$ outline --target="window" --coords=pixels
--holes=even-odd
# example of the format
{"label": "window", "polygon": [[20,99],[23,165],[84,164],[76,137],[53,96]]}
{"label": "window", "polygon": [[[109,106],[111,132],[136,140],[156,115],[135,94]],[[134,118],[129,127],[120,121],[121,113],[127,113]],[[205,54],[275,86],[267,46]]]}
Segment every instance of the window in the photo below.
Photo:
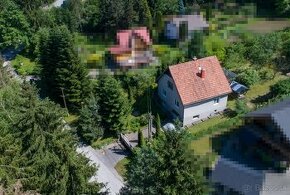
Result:
{"label": "window", "polygon": [[175,103],[176,107],[179,107],[179,101],[175,99]]}
{"label": "window", "polygon": [[167,95],[167,94],[166,90],[163,89],[162,93],[165,98]]}
{"label": "window", "polygon": [[214,100],[214,104],[218,104],[219,102],[219,98],[215,98]]}
{"label": "window", "polygon": [[167,83],[168,89],[169,87],[172,91],[173,89],[173,83],[169,81]]}
{"label": "window", "polygon": [[199,119],[199,115],[196,115],[194,116],[193,117],[194,120]]}

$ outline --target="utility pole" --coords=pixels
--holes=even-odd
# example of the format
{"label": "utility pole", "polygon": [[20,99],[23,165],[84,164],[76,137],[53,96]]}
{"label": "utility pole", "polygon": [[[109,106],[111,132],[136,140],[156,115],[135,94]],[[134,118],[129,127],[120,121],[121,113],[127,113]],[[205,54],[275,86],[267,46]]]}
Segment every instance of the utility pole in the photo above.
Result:
{"label": "utility pole", "polygon": [[62,96],[61,96],[63,99],[64,105],[68,115],[69,117],[68,107],[67,109],[66,101],[64,93],[64,89],[65,88],[61,87],[60,88],[62,92]]}
{"label": "utility pole", "polygon": [[147,93],[147,101],[148,117],[148,139],[151,140],[152,136],[152,121],[153,117],[151,111],[151,97],[150,88],[148,88]]}

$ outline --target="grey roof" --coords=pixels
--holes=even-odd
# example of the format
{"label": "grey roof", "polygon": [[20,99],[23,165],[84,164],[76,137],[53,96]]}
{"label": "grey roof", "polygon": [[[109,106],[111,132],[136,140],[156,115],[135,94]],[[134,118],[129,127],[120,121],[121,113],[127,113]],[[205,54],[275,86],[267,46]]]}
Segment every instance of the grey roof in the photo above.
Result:
{"label": "grey roof", "polygon": [[188,24],[188,29],[189,31],[198,30],[202,30],[202,29],[207,27],[210,25],[204,19],[202,15],[179,15],[181,16],[176,16],[171,18],[170,20],[178,27],[183,22],[187,22]]}
{"label": "grey roof", "polygon": [[280,102],[258,110],[250,113],[246,115],[246,118],[265,117],[271,117],[274,121],[280,128],[283,133],[290,139],[290,99],[286,99]]}
{"label": "grey roof", "polygon": [[288,170],[282,173],[275,173],[267,171],[258,171],[250,168],[241,164],[229,160],[225,158],[220,157],[217,162],[216,166],[215,166],[211,176],[211,181],[215,183],[219,183],[223,185],[233,189],[245,195],[289,195],[290,187],[290,171]]}
{"label": "grey roof", "polygon": [[229,80],[234,80],[237,76],[237,74],[231,71],[224,68],[223,69],[223,70],[226,76]]}

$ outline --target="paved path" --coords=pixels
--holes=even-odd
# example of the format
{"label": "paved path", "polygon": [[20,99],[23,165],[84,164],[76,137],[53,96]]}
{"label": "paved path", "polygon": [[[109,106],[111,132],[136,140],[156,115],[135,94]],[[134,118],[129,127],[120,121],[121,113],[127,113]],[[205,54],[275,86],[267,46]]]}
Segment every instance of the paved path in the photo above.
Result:
{"label": "paved path", "polygon": [[[130,155],[130,151],[129,151],[119,142],[115,142],[106,146],[102,149],[98,150],[93,149],[91,146],[82,146],[77,149],[77,152],[82,153],[88,158],[90,159],[92,163],[100,167],[97,172],[91,179],[91,181],[96,181],[101,182],[106,184],[110,194],[118,194],[120,189],[124,186],[124,182],[122,178],[115,169],[116,164],[121,160],[126,157]],[[133,147],[136,147],[138,143],[138,133],[129,133],[131,134],[126,134],[126,136],[130,142]],[[143,130],[144,138],[148,137],[148,130],[144,128]],[[155,132],[154,128],[152,132]]]}

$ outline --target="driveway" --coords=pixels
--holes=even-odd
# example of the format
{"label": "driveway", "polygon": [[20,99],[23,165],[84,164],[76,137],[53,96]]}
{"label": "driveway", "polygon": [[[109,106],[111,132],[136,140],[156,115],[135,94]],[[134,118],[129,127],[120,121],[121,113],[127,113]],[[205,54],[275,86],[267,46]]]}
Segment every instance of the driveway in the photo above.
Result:
{"label": "driveway", "polygon": [[[96,181],[100,182],[105,183],[107,188],[111,194],[118,194],[120,189],[124,186],[124,182],[122,177],[118,173],[115,169],[116,164],[121,160],[131,154],[120,142],[115,142],[101,149],[97,150],[94,149],[90,146],[80,146],[77,150],[77,152],[82,153],[89,159],[90,159],[92,163],[97,165],[99,168],[95,175],[91,179],[91,181]],[[133,147],[136,147],[138,143],[138,133],[131,133],[125,135],[128,139]],[[143,128],[143,134],[145,138],[148,137],[148,132],[147,128]],[[151,131],[155,132],[155,128]]]}

